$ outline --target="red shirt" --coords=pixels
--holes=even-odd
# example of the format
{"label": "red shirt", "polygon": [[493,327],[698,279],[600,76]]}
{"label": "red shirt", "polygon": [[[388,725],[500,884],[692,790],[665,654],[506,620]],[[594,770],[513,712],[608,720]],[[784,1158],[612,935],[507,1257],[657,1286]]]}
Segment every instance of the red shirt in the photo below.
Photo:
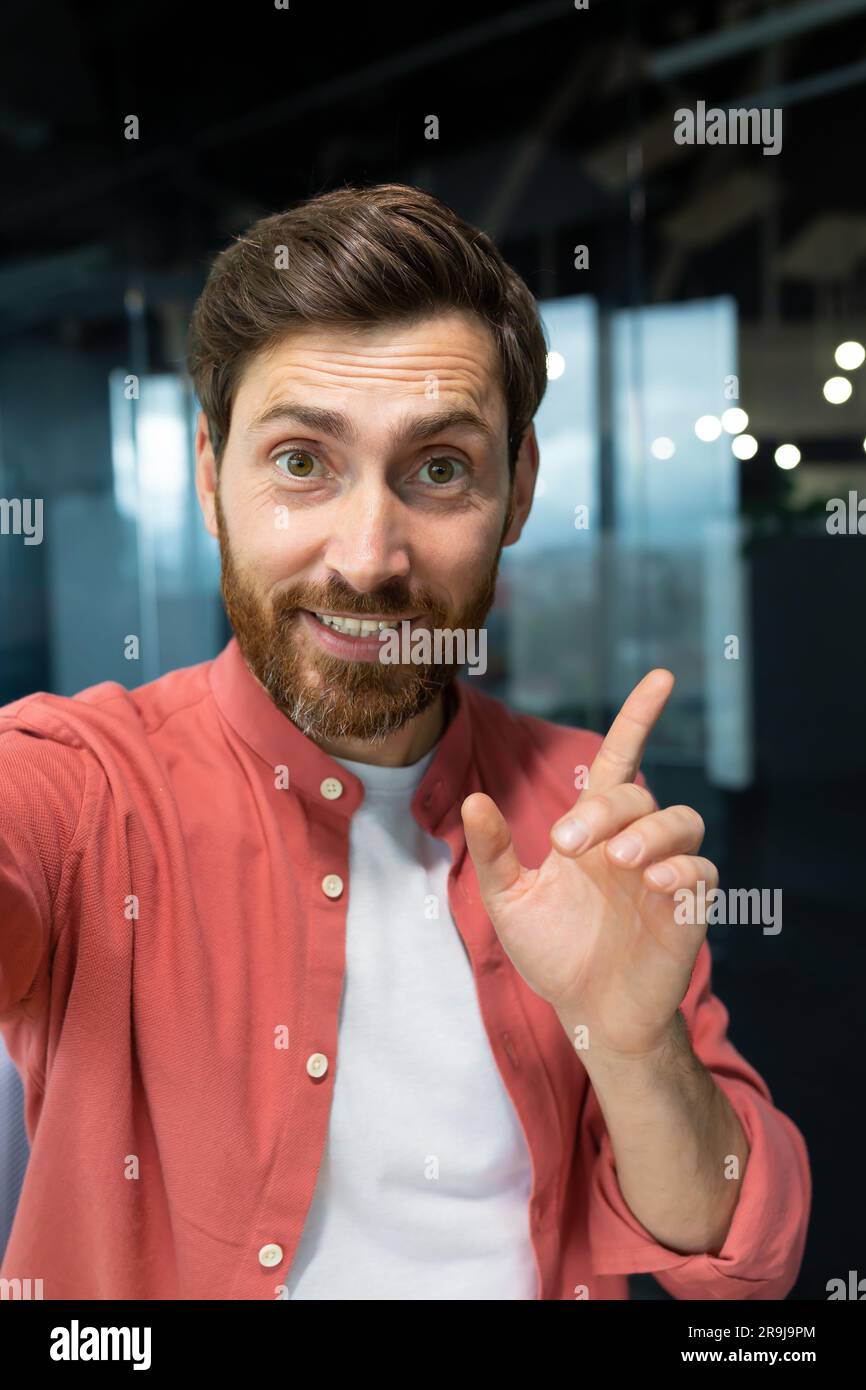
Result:
{"label": "red shirt", "polygon": [[[39,692],[0,708],[0,1021],[7,1046],[24,1080],[31,1156],[0,1277],[43,1278],[45,1299],[273,1299],[279,1297],[311,1204],[329,1121],[344,969],[350,821],[363,796],[362,784],[285,718],[248,671],[234,638],[217,658],[131,690],[107,681],[68,699]],[[534,1176],[527,1215],[542,1299],[571,1299],[582,1284],[592,1299],[628,1298],[627,1272],[651,1271],[676,1298],[781,1299],[792,1286],[801,1261],[812,1196],[807,1148],[795,1124],[774,1106],[766,1084],[726,1038],[727,1010],[711,992],[709,947],[703,944],[682,1006],[696,1053],[729,1098],[752,1148],[728,1236],[721,1253],[684,1255],[660,1245],[632,1215],[619,1190],[609,1136],[582,1062],[554,1011],[525,984],[506,956],[483,908],[459,813],[460,802],[476,789],[492,795],[508,821],[521,862],[538,865],[549,851],[549,827],[575,801],[574,768],[592,763],[600,737],[516,713],[473,687],[471,679],[455,681],[456,708],[411,804],[417,823],[452,849],[449,906],[469,956],[488,1041],[526,1137]]]}

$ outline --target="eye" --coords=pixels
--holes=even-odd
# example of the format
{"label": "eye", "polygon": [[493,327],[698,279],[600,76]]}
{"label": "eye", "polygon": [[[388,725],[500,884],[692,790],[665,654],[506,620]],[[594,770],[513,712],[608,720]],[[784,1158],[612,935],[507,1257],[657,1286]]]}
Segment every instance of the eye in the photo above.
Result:
{"label": "eye", "polygon": [[426,461],[422,466],[421,473],[425,469],[433,469],[433,476],[430,480],[437,486],[442,486],[459,479],[461,475],[455,473],[455,469],[461,469],[466,473],[466,465],[458,460],[447,457],[438,457]]}
{"label": "eye", "polygon": [[[303,480],[316,475],[312,472],[318,461],[308,450],[298,447],[289,447],[281,450],[273,459],[274,465],[286,476],[300,480]],[[290,460],[286,469],[280,468],[277,462],[282,459]]]}

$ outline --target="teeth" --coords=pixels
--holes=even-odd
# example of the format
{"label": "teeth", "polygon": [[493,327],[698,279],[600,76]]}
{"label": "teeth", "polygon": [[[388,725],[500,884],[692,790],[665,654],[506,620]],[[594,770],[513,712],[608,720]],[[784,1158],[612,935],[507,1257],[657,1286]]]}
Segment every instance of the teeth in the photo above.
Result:
{"label": "teeth", "polygon": [[332,615],[317,613],[315,615],[320,622],[339,633],[356,637],[369,637],[394,625],[395,620],[372,620],[352,618],[339,618]]}

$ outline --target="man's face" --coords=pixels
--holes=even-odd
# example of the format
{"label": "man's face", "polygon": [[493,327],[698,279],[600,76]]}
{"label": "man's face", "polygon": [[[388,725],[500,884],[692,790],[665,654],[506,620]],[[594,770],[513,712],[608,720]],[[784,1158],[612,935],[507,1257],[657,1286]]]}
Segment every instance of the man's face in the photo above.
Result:
{"label": "man's face", "polygon": [[[476,317],[453,312],[414,323],[351,330],[311,328],[296,332],[251,360],[238,383],[218,483],[203,414],[196,439],[198,493],[209,531],[220,539],[223,599],[245,660],[279,707],[312,739],[383,739],[429,707],[456,673],[453,665],[382,663],[380,637],[341,635],[314,615],[337,615],[384,622],[403,633],[402,618],[430,629],[480,629],[493,602],[500,548],[517,540],[530,505],[538,457],[532,429],[523,445],[513,489],[509,487],[506,404],[499,380],[492,336]],[[474,419],[444,419],[459,412]]]}

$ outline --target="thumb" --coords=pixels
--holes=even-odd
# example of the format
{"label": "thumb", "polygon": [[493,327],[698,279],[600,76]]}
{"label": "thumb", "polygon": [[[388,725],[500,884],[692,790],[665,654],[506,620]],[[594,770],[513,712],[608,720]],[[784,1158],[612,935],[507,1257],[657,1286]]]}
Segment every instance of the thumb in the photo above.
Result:
{"label": "thumb", "polygon": [[486,904],[515,885],[521,876],[522,868],[514,850],[512,839],[507,823],[493,800],[484,793],[473,793],[462,802],[461,811],[467,847],[475,867],[482,896]]}

